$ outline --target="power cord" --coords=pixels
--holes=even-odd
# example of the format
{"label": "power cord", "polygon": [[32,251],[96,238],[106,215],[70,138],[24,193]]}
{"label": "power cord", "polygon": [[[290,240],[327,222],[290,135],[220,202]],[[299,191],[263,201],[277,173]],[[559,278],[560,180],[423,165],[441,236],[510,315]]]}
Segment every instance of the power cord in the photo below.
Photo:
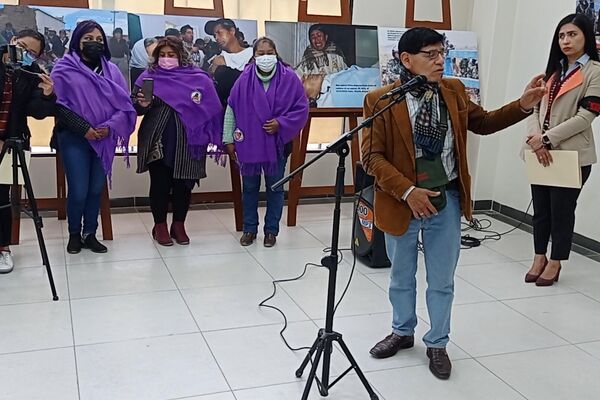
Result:
{"label": "power cord", "polygon": [[[485,218],[481,219],[474,218],[468,223],[463,222],[461,231],[464,232],[472,230],[486,234],[481,238],[475,237],[468,234],[461,236],[461,249],[469,249],[480,246],[483,242],[491,240],[496,241],[500,240],[504,236],[509,234],[520,228],[525,222],[523,218],[516,226],[506,232],[500,233],[496,231],[490,230],[493,222],[489,219]],[[526,216],[527,215],[532,205],[533,200],[531,200],[525,212]]]}
{"label": "power cord", "polygon": [[[293,278],[276,280],[272,281],[273,291],[271,295],[260,302],[259,307],[269,308],[274,310],[281,314],[284,320],[284,325],[279,334],[287,348],[294,352],[306,350],[310,350],[310,347],[302,347],[296,348],[291,346],[287,340],[284,334],[288,327],[288,320],[286,314],[279,308],[267,303],[276,296],[278,287],[277,284],[298,281],[304,277],[308,271],[308,267],[324,268],[322,265],[313,263],[305,264],[303,272],[298,276]],[[340,249],[338,252],[338,265],[343,262],[344,257],[342,251],[347,249]],[[327,253],[331,252],[331,248],[325,248],[322,252]]]}

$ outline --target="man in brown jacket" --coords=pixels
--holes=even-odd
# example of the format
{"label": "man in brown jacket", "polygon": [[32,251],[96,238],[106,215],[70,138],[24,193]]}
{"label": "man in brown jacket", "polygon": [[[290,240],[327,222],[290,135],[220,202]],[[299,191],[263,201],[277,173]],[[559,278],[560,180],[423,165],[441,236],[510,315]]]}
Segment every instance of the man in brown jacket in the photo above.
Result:
{"label": "man in brown jacket", "polygon": [[366,96],[364,107],[365,117],[371,116],[392,100],[380,100],[381,96],[418,75],[427,76],[427,83],[409,92],[404,100],[375,121],[370,129],[365,130],[362,142],[363,165],[376,180],[375,207],[375,221],[378,228],[385,232],[387,253],[392,263],[389,297],[393,307],[392,333],[374,346],[370,353],[374,358],[386,358],[394,355],[401,349],[413,347],[417,318],[415,310],[416,300],[417,243],[421,232],[423,243],[428,284],[426,298],[431,328],[424,337],[431,372],[440,379],[449,379],[451,364],[445,349],[449,339],[451,311],[454,289],[454,274],[460,253],[461,214],[470,219],[472,215],[470,191],[471,180],[467,163],[467,130],[483,136],[504,129],[526,118],[543,96],[546,90],[541,75],[532,80],[520,98],[496,111],[488,112],[470,100],[462,83],[455,79],[442,79],[445,58],[444,37],[436,31],[426,28],[414,28],[407,31],[400,40],[398,49],[402,63],[401,76],[397,82],[372,92]]}

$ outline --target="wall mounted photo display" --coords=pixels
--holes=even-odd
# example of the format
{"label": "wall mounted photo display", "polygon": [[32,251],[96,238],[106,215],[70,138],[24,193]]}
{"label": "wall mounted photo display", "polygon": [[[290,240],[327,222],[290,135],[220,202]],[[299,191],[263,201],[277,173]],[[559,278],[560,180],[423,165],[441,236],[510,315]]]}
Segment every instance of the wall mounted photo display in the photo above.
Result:
{"label": "wall mounted photo display", "polygon": [[99,23],[105,31],[112,56],[111,62],[116,63],[128,82],[130,53],[129,49],[127,12],[79,8],[35,6],[20,6],[0,5],[0,45],[9,43],[12,37],[24,29],[33,29],[44,35],[46,44],[43,54],[37,61],[38,65],[45,71],[50,72],[58,60],[68,51],[71,35],[78,23],[85,20],[93,20]]}
{"label": "wall mounted photo display", "polygon": [[258,38],[258,25],[256,20],[234,20],[226,18],[200,17],[173,15],[134,14],[129,12],[128,17],[129,35],[133,50],[134,64],[131,73],[133,83],[144,69],[155,47],[155,39],[168,35],[172,35],[180,37],[189,53],[191,62],[196,66],[203,69],[214,77],[221,100],[224,105],[234,83],[253,56],[252,43]]}
{"label": "wall mounted photo display", "polygon": [[279,53],[285,62],[292,66],[303,82],[311,107],[326,108],[362,108],[364,96],[370,91],[380,86],[379,57],[378,51],[377,28],[372,26],[359,26],[334,24],[275,22],[267,21],[266,26],[266,33],[268,37],[275,39]]}
{"label": "wall mounted photo display", "polygon": [[596,35],[597,48],[600,49],[600,0],[576,0],[576,13],[583,14],[587,16],[593,21],[594,29],[595,37]]}
{"label": "wall mounted photo display", "polygon": [[[477,37],[474,32],[458,31],[438,31],[446,37],[444,46],[447,51],[444,76],[460,79],[465,86],[472,101],[478,104],[481,102],[477,42]],[[381,71],[381,85],[391,84],[399,78],[401,64],[398,52],[398,43],[402,35],[409,29],[405,28],[379,27],[379,48]]]}

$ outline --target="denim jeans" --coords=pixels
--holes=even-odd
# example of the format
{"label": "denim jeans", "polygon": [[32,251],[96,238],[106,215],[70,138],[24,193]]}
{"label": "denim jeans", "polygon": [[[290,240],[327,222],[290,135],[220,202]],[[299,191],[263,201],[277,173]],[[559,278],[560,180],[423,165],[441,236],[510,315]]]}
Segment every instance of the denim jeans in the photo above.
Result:
{"label": "denim jeans", "polygon": [[[102,192],[106,182],[106,174],[99,157],[86,139],[82,136],[74,134],[68,131],[62,131],[57,134],[59,149],[65,171],[68,186],[67,205],[68,228],[70,234],[95,234],[98,227],[98,217]],[[82,228],[82,217],[83,219],[83,231]]]}
{"label": "denim jeans", "polygon": [[417,244],[420,232],[422,233],[427,279],[426,301],[430,320],[430,329],[423,338],[427,347],[445,348],[449,340],[451,311],[454,294],[454,275],[460,252],[461,225],[460,196],[457,190],[447,190],[447,206],[437,215],[424,220],[412,219],[407,232],[403,236],[384,235],[388,256],[392,264],[389,298],[393,307],[393,332],[402,336],[413,335],[417,324],[416,305],[416,279],[418,251]]}
{"label": "denim jeans", "polygon": [[[281,187],[274,191],[270,188],[274,183],[283,178],[287,161],[287,157],[279,160],[278,168],[275,175],[269,176],[265,175],[267,202],[267,207],[265,219],[264,233],[277,236],[279,231],[279,224],[282,214],[284,203],[284,189]],[[261,174],[254,176],[242,176],[243,190],[242,198],[243,206],[243,231],[256,234],[258,231],[259,222],[258,209],[259,193],[261,184]]]}

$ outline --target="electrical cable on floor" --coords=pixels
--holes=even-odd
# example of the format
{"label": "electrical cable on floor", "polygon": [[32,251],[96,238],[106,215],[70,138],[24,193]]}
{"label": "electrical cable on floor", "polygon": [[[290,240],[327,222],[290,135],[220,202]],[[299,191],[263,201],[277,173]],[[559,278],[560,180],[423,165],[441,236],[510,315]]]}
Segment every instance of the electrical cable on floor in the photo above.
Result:
{"label": "electrical cable on floor", "polygon": [[[525,216],[516,226],[505,232],[501,233],[489,229],[492,225],[492,221],[486,218],[480,219],[474,218],[468,223],[463,222],[461,231],[464,232],[472,230],[486,234],[484,237],[480,238],[472,236],[468,234],[461,236],[461,249],[469,249],[480,246],[483,242],[491,240],[496,241],[500,240],[504,236],[509,234],[520,228],[525,222]],[[524,214],[527,215],[532,205],[533,200],[531,200]]]}
{"label": "electrical cable on floor", "polygon": [[[295,348],[290,345],[284,334],[288,327],[288,320],[286,314],[282,310],[275,306],[268,304],[268,302],[276,296],[278,287],[276,286],[281,283],[298,281],[304,277],[308,271],[308,267],[325,268],[320,264],[310,263],[305,264],[303,272],[298,276],[293,278],[276,280],[272,281],[273,291],[271,295],[259,303],[259,307],[262,307],[272,309],[280,313],[284,320],[284,325],[279,334],[287,348],[294,352],[306,350],[310,350],[310,347],[303,347]],[[342,251],[347,249],[340,249],[338,252],[338,266],[343,260],[343,255]],[[331,249],[328,247],[323,250],[324,253],[329,253]]]}

